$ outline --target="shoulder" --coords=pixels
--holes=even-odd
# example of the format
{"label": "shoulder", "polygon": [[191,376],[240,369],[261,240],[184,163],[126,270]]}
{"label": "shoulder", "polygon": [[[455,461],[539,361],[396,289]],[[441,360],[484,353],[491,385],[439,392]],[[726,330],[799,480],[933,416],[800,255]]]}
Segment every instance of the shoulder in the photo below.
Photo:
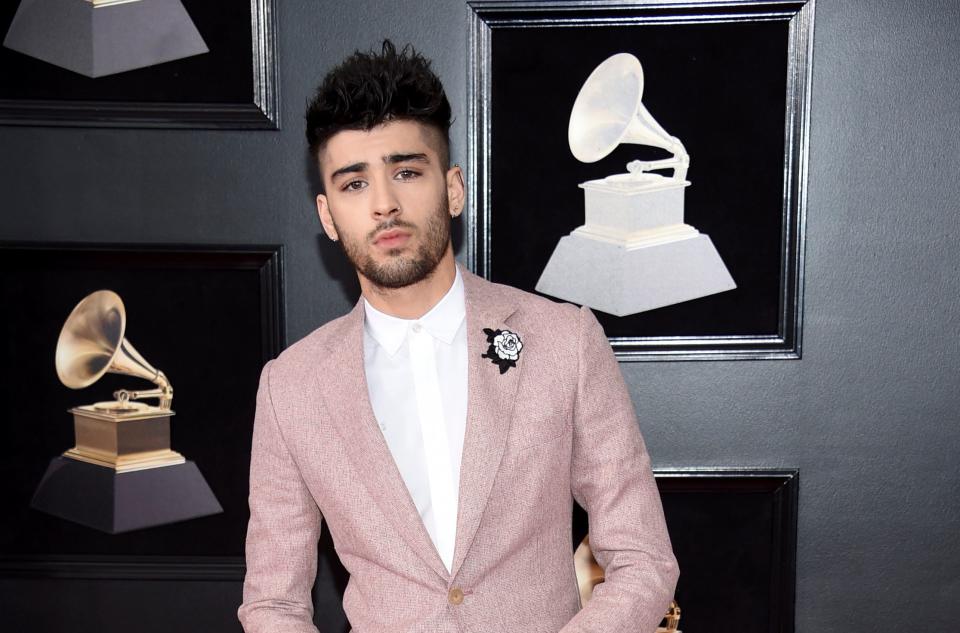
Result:
{"label": "shoulder", "polygon": [[465,273],[465,279],[469,274],[469,283],[475,287],[474,295],[480,296],[504,305],[514,306],[516,310],[511,317],[511,321],[523,323],[537,329],[578,331],[584,312],[590,312],[569,303],[559,302],[510,286],[489,281],[471,273]]}
{"label": "shoulder", "polygon": [[[469,277],[465,276],[465,281],[470,287],[472,307],[480,318],[491,313],[505,317],[504,325],[521,338],[528,361],[558,367],[576,368],[579,364],[580,349],[585,329],[591,329],[591,324],[596,324],[596,319],[589,310],[569,303],[563,303],[509,286],[488,281],[468,273]],[[484,327],[494,327],[497,325],[483,323]]]}
{"label": "shoulder", "polygon": [[343,346],[345,340],[349,340],[354,331],[359,325],[355,307],[353,311],[328,322],[289,346],[275,359],[268,364],[270,376],[273,383],[296,384],[312,373],[305,370],[317,367]]}

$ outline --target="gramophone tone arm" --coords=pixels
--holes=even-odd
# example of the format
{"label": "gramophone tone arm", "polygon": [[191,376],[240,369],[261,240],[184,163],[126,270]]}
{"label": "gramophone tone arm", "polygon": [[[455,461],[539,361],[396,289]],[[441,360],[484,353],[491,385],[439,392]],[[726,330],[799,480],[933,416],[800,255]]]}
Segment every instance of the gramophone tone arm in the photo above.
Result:
{"label": "gramophone tone arm", "polygon": [[640,174],[658,169],[665,169],[670,168],[674,169],[674,178],[678,180],[685,180],[686,175],[689,165],[689,159],[687,156],[685,161],[678,157],[653,161],[648,161],[634,160],[627,164],[627,171],[632,174]]}
{"label": "gramophone tone arm", "polygon": [[670,150],[674,153],[674,158],[680,162],[679,166],[675,168],[674,177],[679,180],[686,180],[686,176],[690,161],[689,155],[680,139],[674,136],[670,136],[675,146]]}
{"label": "gramophone tone arm", "polygon": [[666,169],[670,168],[674,169],[674,178],[678,180],[685,180],[687,171],[689,167],[690,159],[681,141],[676,137],[670,136],[670,146],[663,148],[674,153],[671,158],[649,161],[634,160],[628,163],[626,167],[628,172],[632,174],[639,174],[657,169]]}
{"label": "gramophone tone arm", "polygon": [[158,386],[158,388],[147,390],[130,390],[122,389],[114,392],[114,398],[119,401],[124,402],[131,400],[137,400],[145,398],[158,398],[160,409],[169,409],[172,405],[173,389],[168,380],[162,371],[158,371],[154,381]]}
{"label": "gramophone tone arm", "polygon": [[683,163],[675,157],[672,158],[649,161],[633,160],[627,164],[627,170],[631,173],[645,172],[658,169],[674,168],[675,169],[683,166]]}

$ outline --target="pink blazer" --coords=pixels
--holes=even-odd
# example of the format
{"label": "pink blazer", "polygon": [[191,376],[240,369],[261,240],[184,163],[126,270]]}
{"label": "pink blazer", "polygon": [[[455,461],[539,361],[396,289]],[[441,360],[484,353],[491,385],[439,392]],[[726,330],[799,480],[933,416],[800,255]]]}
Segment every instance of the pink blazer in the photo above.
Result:
{"label": "pink blazer", "polygon": [[[239,615],[246,633],[313,633],[311,590],[316,571],[316,546],[323,521],[350,576],[343,603],[354,633],[557,633],[653,633],[671,600],[678,575],[650,462],[620,370],[602,329],[590,311],[556,303],[476,277],[463,269],[468,345],[468,416],[462,461],[453,573],[447,572],[426,531],[378,427],[368,398],[363,359],[363,303],[297,342],[264,368],[258,393],[250,476],[250,516],[246,544],[247,572]],[[572,558],[571,513],[574,498],[589,512],[591,546],[607,577],[581,611]],[[523,346],[516,365],[505,372],[483,355],[489,346],[484,329],[507,329],[520,335]]]}

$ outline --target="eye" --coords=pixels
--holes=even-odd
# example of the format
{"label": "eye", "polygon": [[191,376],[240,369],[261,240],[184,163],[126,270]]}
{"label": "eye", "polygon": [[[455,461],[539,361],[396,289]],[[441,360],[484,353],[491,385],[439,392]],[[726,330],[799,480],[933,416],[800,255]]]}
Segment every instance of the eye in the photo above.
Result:
{"label": "eye", "polygon": [[354,179],[356,180],[351,180],[344,184],[341,188],[342,191],[349,192],[357,191],[361,190],[366,187],[366,183],[362,180],[358,179]]}
{"label": "eye", "polygon": [[399,180],[411,180],[417,178],[421,173],[413,169],[407,168],[402,168],[395,173],[395,178]]}

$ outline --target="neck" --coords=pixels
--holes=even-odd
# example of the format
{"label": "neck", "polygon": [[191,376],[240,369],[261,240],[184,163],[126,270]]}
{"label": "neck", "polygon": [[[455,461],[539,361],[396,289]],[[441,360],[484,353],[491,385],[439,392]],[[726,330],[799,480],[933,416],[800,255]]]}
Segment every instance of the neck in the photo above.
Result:
{"label": "neck", "polygon": [[424,315],[439,302],[452,286],[456,275],[456,267],[451,245],[449,247],[433,272],[419,282],[400,288],[384,288],[376,285],[361,274],[358,274],[363,297],[376,309],[391,316],[404,319],[417,319]]}

